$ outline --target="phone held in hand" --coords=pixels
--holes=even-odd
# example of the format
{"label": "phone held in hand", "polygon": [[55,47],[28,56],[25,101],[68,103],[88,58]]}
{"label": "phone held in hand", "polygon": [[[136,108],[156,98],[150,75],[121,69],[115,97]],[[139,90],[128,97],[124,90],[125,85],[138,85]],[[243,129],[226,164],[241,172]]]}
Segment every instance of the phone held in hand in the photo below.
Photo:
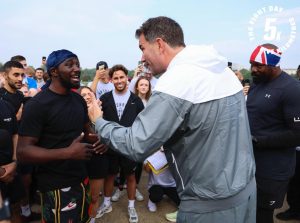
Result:
{"label": "phone held in hand", "polygon": [[104,65],[99,65],[98,68],[98,70],[104,70]]}

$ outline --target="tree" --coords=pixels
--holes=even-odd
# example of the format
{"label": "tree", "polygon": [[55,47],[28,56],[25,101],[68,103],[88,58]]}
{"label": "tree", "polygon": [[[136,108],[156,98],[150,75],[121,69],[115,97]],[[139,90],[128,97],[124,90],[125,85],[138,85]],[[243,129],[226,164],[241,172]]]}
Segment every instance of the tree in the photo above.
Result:
{"label": "tree", "polygon": [[251,73],[250,71],[244,68],[239,71],[242,73],[242,74],[245,80],[246,79],[252,80]]}

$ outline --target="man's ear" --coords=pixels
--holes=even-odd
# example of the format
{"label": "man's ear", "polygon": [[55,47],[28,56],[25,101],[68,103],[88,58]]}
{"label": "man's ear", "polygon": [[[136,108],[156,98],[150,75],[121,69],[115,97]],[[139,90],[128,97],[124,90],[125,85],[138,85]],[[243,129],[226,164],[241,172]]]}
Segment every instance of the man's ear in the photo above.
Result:
{"label": "man's ear", "polygon": [[162,53],[165,51],[166,43],[162,38],[156,38],[156,40],[154,41],[156,41],[159,52]]}
{"label": "man's ear", "polygon": [[57,70],[56,68],[51,68],[50,71],[50,76],[55,77],[59,76],[58,75]]}

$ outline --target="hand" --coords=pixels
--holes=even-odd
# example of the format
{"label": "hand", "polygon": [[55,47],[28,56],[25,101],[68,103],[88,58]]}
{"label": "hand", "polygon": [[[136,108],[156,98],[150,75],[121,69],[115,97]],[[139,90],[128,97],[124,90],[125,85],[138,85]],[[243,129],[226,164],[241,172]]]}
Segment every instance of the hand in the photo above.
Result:
{"label": "hand", "polygon": [[[101,104],[101,102],[99,107],[99,102],[94,100],[93,102],[88,105],[88,114],[90,119],[92,123],[95,123],[98,118],[102,118],[103,117],[103,113],[101,109],[102,109]],[[89,92],[88,94],[93,94]]]}
{"label": "hand", "polygon": [[83,140],[84,134],[82,134],[74,140],[73,141],[71,145],[67,148],[70,155],[70,159],[78,160],[89,159],[91,158],[93,151],[93,145],[86,143],[82,143],[81,141]]}
{"label": "hand", "polygon": [[22,103],[16,115],[17,122],[18,121],[20,121],[22,115],[23,107],[23,103]]}
{"label": "hand", "polygon": [[106,71],[107,70],[104,69],[100,70],[96,70],[95,79],[99,79],[97,80],[102,79],[105,77]]}
{"label": "hand", "polygon": [[12,182],[14,178],[16,173],[16,169],[17,165],[15,161],[13,162],[12,162],[8,164],[1,166],[1,167],[5,169],[5,173],[0,177],[0,181],[7,183]]}
{"label": "hand", "polygon": [[248,93],[250,86],[248,85],[243,87],[243,92],[245,96],[249,94]]}
{"label": "hand", "polygon": [[135,69],[134,73],[133,78],[138,76],[143,70],[143,64],[142,64],[138,65],[139,66]]}

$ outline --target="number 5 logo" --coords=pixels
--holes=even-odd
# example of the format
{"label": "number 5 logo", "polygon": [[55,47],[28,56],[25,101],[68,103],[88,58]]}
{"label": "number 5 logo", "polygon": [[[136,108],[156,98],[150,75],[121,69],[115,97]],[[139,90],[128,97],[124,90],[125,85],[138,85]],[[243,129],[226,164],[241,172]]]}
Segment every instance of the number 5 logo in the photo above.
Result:
{"label": "number 5 logo", "polygon": [[272,25],[273,22],[274,24],[277,20],[277,18],[266,18],[265,27],[264,31],[267,32],[264,36],[264,40],[271,41],[277,39],[275,40],[280,40],[281,32],[278,32],[277,29],[276,25]]}

